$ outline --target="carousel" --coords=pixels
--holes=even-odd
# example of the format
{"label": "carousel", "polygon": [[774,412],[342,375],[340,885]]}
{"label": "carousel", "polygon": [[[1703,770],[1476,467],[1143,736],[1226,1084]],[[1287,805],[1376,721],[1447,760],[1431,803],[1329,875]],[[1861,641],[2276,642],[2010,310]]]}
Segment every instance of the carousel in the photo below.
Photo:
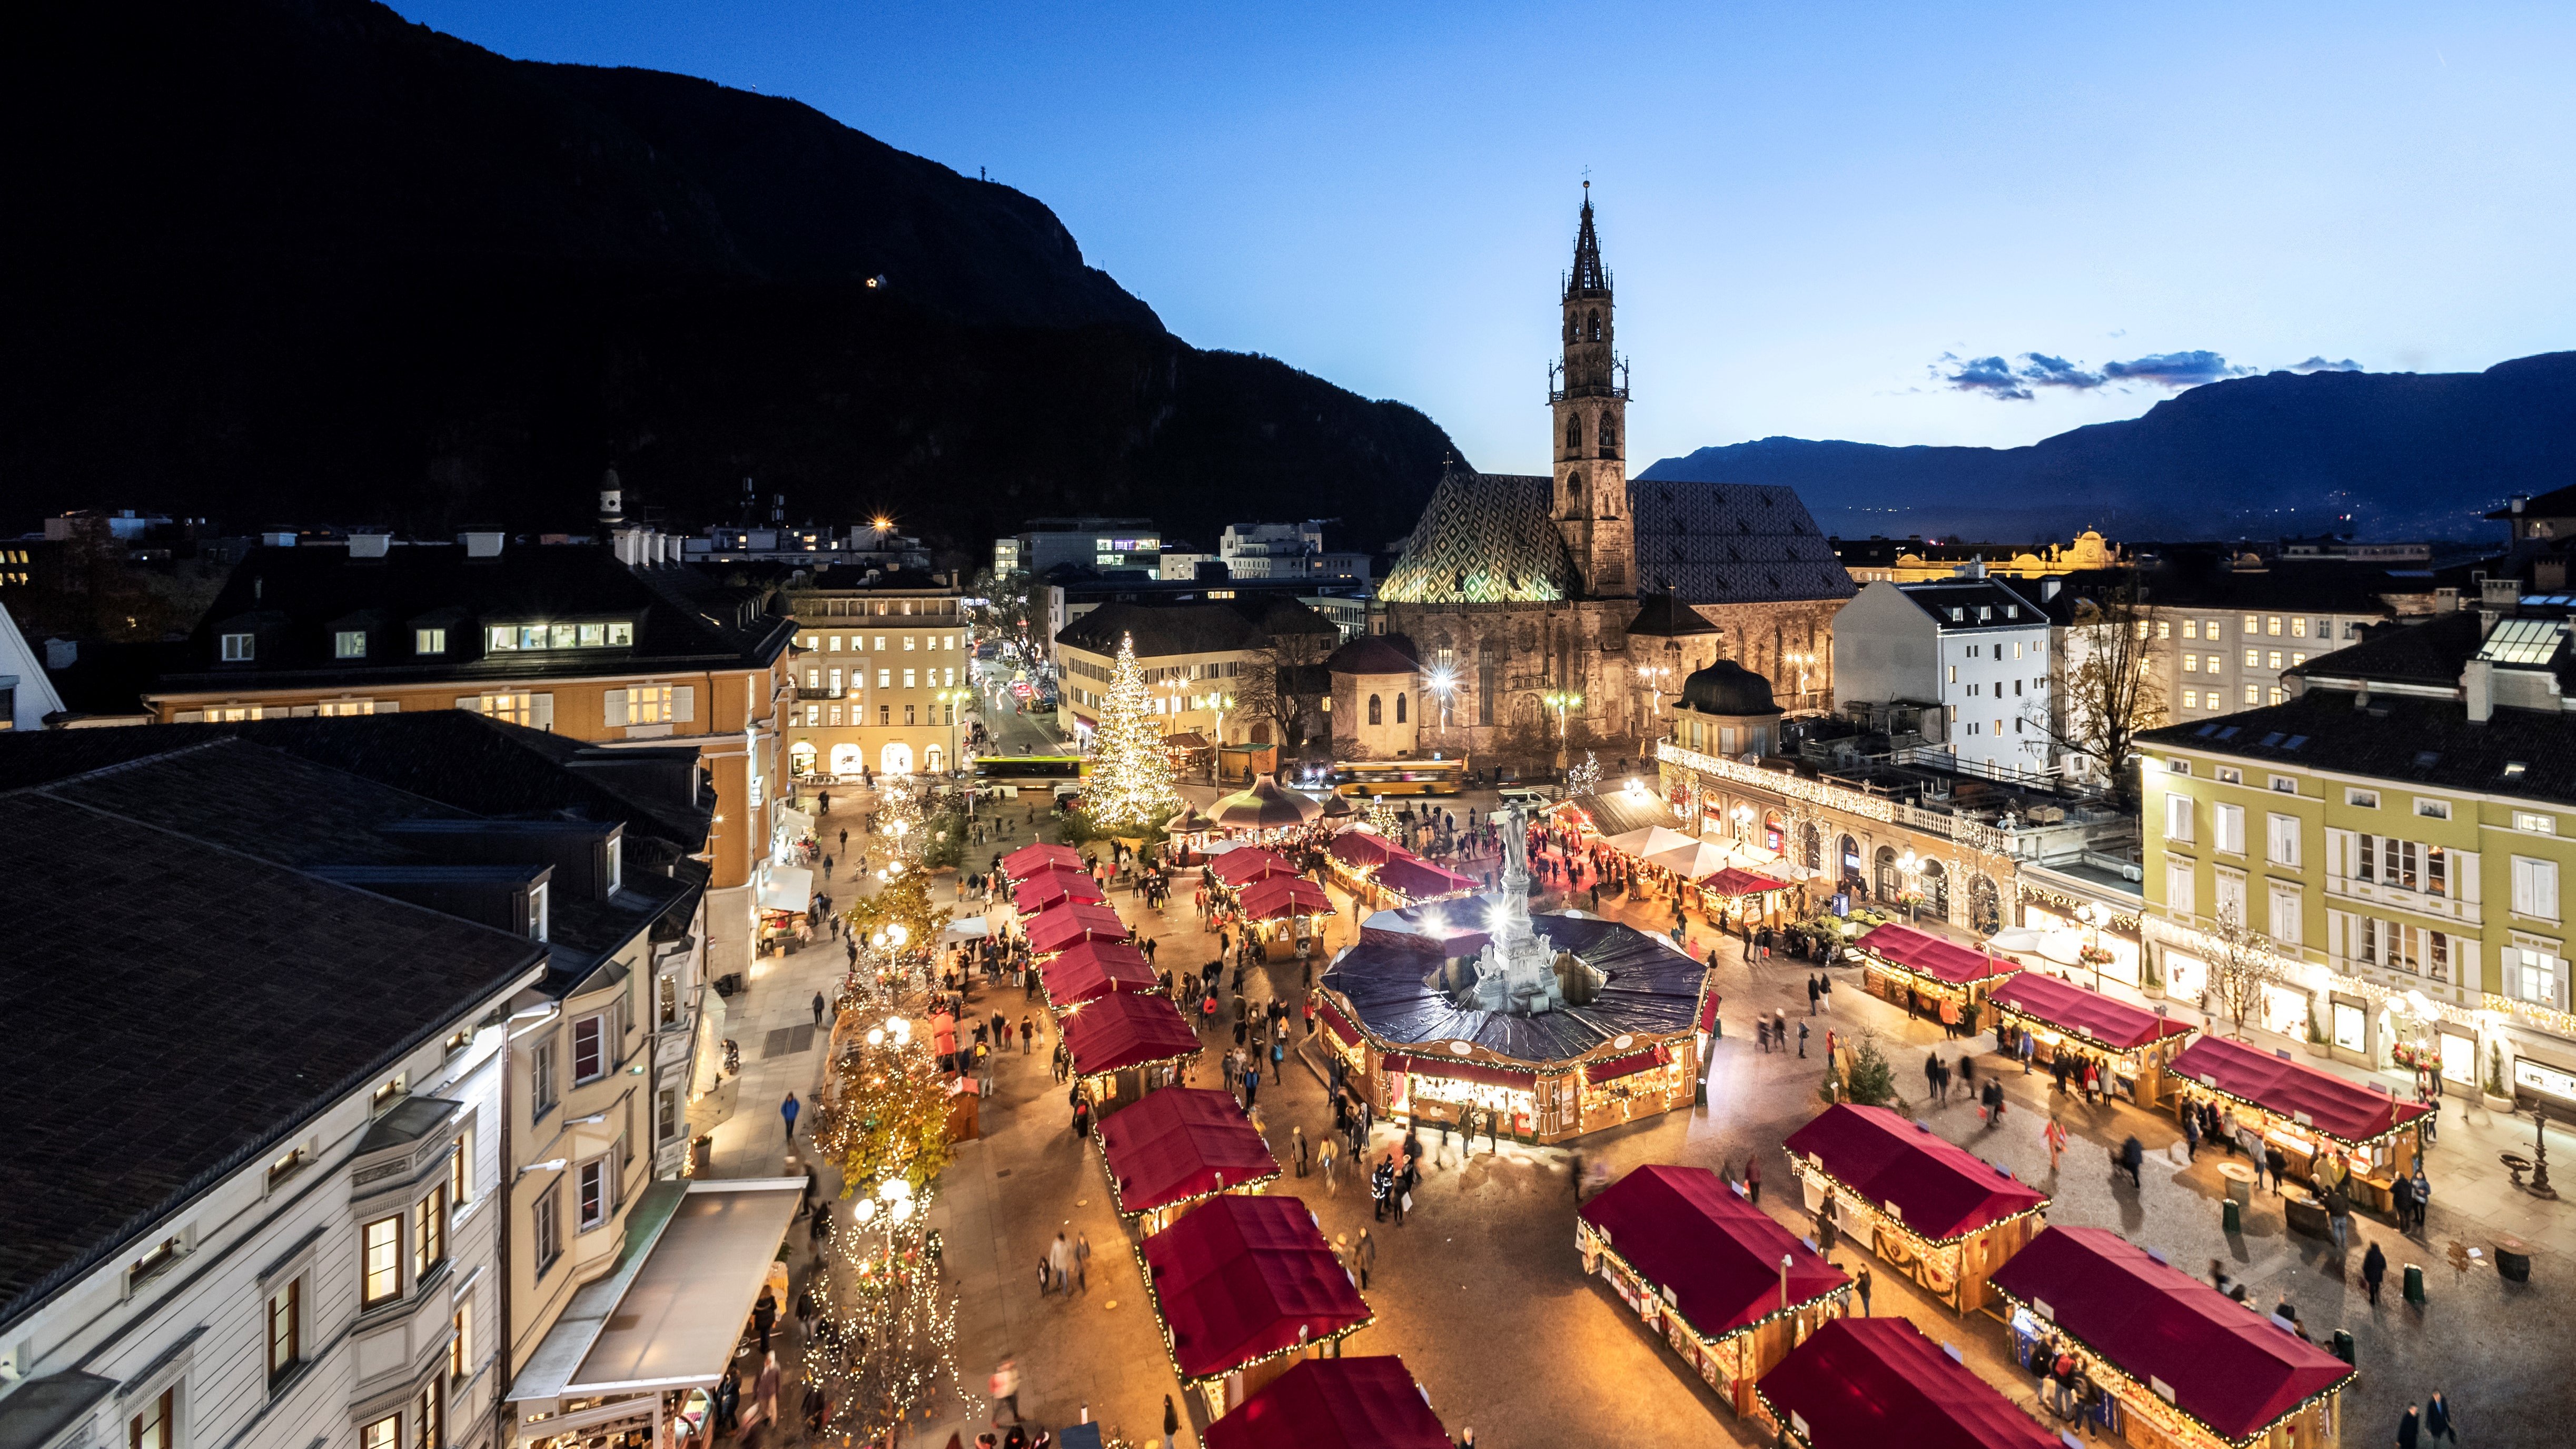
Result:
{"label": "carousel", "polygon": [[1559,1142],[1693,1103],[1700,1060],[1699,1033],[1714,997],[1706,968],[1659,936],[1576,912],[1532,916],[1522,819],[1514,809],[1504,824],[1505,866],[1496,892],[1380,912],[1363,923],[1359,942],[1340,953],[1318,987],[1325,1044],[1336,1060],[1335,1078],[1382,1116],[1443,1124],[1532,1143]]}
{"label": "carousel", "polygon": [[1273,774],[1261,774],[1249,788],[1219,798],[1204,811],[1211,830],[1267,840],[1282,833],[1298,830],[1322,817],[1326,805],[1316,798],[1280,786]]}

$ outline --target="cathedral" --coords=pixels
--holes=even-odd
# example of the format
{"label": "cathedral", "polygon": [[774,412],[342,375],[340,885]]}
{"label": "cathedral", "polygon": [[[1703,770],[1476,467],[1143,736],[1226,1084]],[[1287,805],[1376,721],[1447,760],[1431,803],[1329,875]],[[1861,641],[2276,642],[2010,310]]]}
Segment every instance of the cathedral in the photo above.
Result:
{"label": "cathedral", "polygon": [[1670,727],[1665,718],[1691,673],[1723,658],[1763,676],[1787,710],[1831,708],[1831,620],[1855,586],[1792,488],[1630,477],[1626,465],[1627,362],[1616,354],[1612,278],[1602,259],[1587,182],[1571,268],[1562,288],[1562,358],[1550,368],[1552,476],[1482,474],[1452,464],[1378,592],[1380,627],[1419,663],[1416,752],[1463,752],[1492,764],[1546,763],[1563,747],[1577,761],[1588,747],[1608,757],[1635,756]]}

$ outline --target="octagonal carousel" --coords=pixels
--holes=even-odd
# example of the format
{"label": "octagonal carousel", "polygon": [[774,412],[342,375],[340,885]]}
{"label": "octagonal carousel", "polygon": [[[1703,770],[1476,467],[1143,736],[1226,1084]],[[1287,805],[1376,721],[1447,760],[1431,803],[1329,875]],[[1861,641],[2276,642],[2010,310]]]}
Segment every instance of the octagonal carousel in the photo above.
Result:
{"label": "octagonal carousel", "polygon": [[1495,891],[1378,912],[1362,924],[1359,940],[1336,957],[1319,986],[1322,1043],[1335,1061],[1337,1082],[1383,1117],[1444,1124],[1532,1143],[1560,1142],[1690,1104],[1718,999],[1706,968],[1661,936],[1579,912],[1532,914],[1521,824],[1516,810],[1503,829],[1506,863]]}

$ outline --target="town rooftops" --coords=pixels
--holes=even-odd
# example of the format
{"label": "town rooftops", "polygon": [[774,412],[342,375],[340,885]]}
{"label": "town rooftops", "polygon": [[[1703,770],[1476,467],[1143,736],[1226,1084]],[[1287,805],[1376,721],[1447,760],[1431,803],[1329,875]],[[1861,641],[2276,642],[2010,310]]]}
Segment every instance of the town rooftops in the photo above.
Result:
{"label": "town rooftops", "polygon": [[1893,585],[1945,631],[2045,627],[2050,620],[2033,598],[2026,597],[1999,579],[1964,577],[1955,579]]}
{"label": "town rooftops", "polygon": [[332,548],[257,548],[238,565],[187,644],[185,659],[162,674],[158,691],[514,680],[556,676],[645,673],[684,667],[764,668],[785,648],[795,624],[769,612],[761,590],[729,587],[688,566],[629,567],[604,548],[582,545],[504,547],[492,554],[446,544],[413,544],[372,557]]}
{"label": "town rooftops", "polygon": [[1279,634],[1305,634],[1321,639],[1338,638],[1338,629],[1319,612],[1290,598],[1272,594],[1238,599],[1199,600],[1165,604],[1116,602],[1100,605],[1057,632],[1055,643],[1097,654],[1116,655],[1123,637],[1132,637],[1138,657],[1153,658],[1259,649]]}
{"label": "town rooftops", "polygon": [[1410,646],[1410,641],[1400,636],[1364,635],[1342,645],[1326,660],[1326,667],[1332,674],[1353,675],[1407,675],[1420,672],[1421,667]]}

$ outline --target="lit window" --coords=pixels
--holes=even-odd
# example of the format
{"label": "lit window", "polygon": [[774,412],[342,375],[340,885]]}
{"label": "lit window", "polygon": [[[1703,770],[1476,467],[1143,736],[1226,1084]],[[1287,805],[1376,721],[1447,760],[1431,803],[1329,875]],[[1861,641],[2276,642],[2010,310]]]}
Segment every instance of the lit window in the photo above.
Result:
{"label": "lit window", "polygon": [[2187,689],[2182,692],[2182,704],[2185,709],[2197,709],[2199,705],[2199,691],[2192,689]]}
{"label": "lit window", "polygon": [[2252,648],[2248,648],[2243,651],[2243,663],[2246,668],[2251,669],[2260,667],[2261,651]]}
{"label": "lit window", "polygon": [[415,1204],[413,1216],[413,1276],[415,1282],[427,1277],[431,1271],[445,1261],[446,1248],[447,1188],[442,1184]]}
{"label": "lit window", "polygon": [[469,1133],[459,1133],[452,1141],[452,1153],[448,1189],[451,1205],[460,1208],[472,1201],[471,1191],[471,1142]]}
{"label": "lit window", "polygon": [[2273,650],[2268,652],[2268,667],[2276,671],[2283,667],[2283,651]]}
{"label": "lit window", "polygon": [[360,1449],[399,1449],[400,1427],[399,1415],[389,1415],[369,1423],[362,1429]]}
{"label": "lit window", "polygon": [[2266,632],[2273,637],[2281,635],[2283,628],[2283,619],[2279,616],[2270,616],[2266,622]]}
{"label": "lit window", "polygon": [[2256,706],[2259,702],[2259,686],[2249,683],[2243,686],[2243,703],[2247,706]]}
{"label": "lit window", "polygon": [[2182,667],[2184,672],[2195,673],[2199,672],[2199,656],[2192,654],[2184,654],[2182,658]]}
{"label": "lit window", "polygon": [[443,1442],[443,1416],[444,1378],[436,1377],[420,1390],[413,1403],[414,1437],[413,1449],[441,1449]]}
{"label": "lit window", "polygon": [[2301,638],[2307,637],[2309,620],[2304,617],[2297,617],[2290,620],[2290,633],[2292,637]]}
{"label": "lit window", "polygon": [[415,653],[421,655],[440,655],[446,653],[446,630],[442,628],[421,628],[415,630]]}
{"label": "lit window", "polygon": [[334,635],[334,657],[342,659],[364,658],[366,652],[366,635],[364,631],[337,631]]}
{"label": "lit window", "polygon": [[267,1306],[268,1326],[267,1372],[272,1387],[301,1362],[300,1317],[302,1280],[298,1277],[270,1295]]}
{"label": "lit window", "polygon": [[631,687],[627,692],[627,723],[631,725],[645,725],[673,722],[673,685]]}
{"label": "lit window", "polygon": [[2199,621],[2195,619],[2187,619],[2183,622],[2182,637],[2186,639],[2196,639],[2200,637],[2200,628]]}
{"label": "lit window", "polygon": [[362,1307],[371,1307],[398,1297],[401,1291],[401,1249],[402,1225],[400,1217],[387,1217],[366,1224],[362,1231],[363,1259]]}
{"label": "lit window", "polygon": [[2556,834],[2556,816],[2548,814],[2516,811],[2512,814],[2513,828],[2521,832],[2549,835]]}
{"label": "lit window", "polygon": [[221,636],[221,657],[224,662],[248,662],[255,658],[255,635],[242,631],[241,633],[227,633]]}
{"label": "lit window", "polygon": [[2247,635],[2253,635],[2259,633],[2259,622],[2257,616],[2250,614],[2242,616],[2242,632]]}

